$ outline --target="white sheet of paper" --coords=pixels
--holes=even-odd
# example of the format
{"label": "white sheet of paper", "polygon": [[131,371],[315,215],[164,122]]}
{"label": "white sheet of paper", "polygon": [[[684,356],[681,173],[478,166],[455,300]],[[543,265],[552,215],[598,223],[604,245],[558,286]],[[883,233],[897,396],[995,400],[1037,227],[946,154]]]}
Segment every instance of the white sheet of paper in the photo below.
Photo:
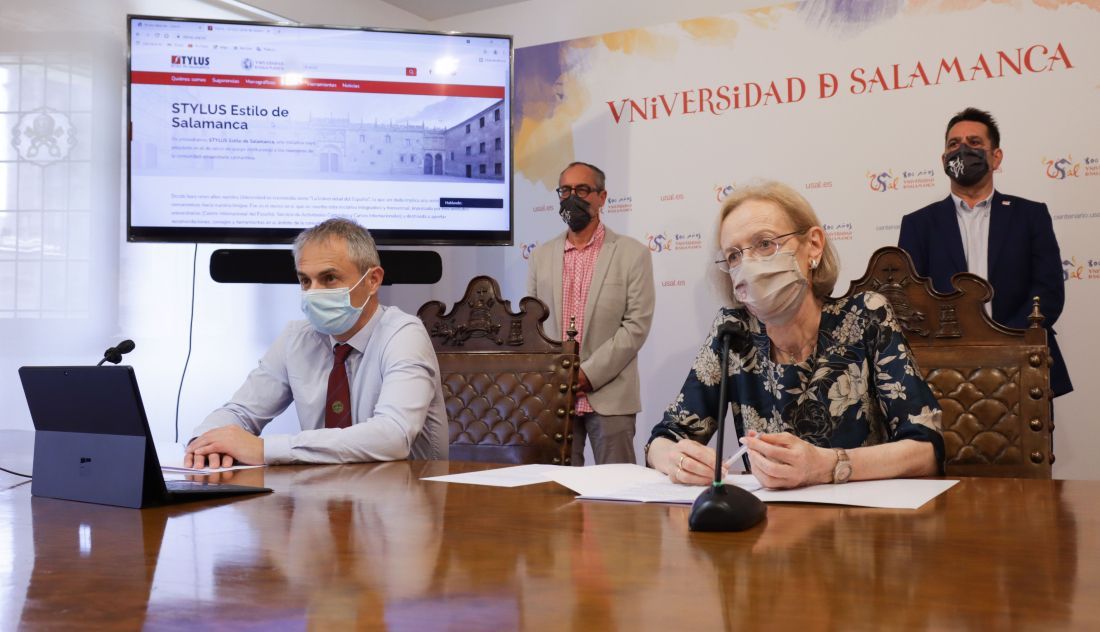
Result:
{"label": "white sheet of paper", "polygon": [[726,478],[724,479],[726,483],[734,484],[750,492],[754,492],[762,490],[763,486],[756,477],[750,474],[727,474]]}
{"label": "white sheet of paper", "polygon": [[754,493],[764,502],[800,502],[883,508],[906,509],[917,509],[959,482],[954,480],[888,479],[884,480],[850,482],[842,485],[826,484],[791,490],[761,490]]}
{"label": "white sheet of paper", "polygon": [[[935,480],[901,479],[855,482],[842,485],[821,485],[792,490],[764,490],[752,475],[728,475],[726,481],[744,488],[766,502],[801,502],[885,508],[916,509],[956,484],[958,480]],[[551,479],[580,494],[580,499],[691,504],[706,486],[687,486],[671,483],[666,476],[655,470],[632,464],[620,464],[572,468],[562,468],[552,473]]]}
{"label": "white sheet of paper", "polygon": [[[581,467],[564,467],[550,473],[550,479],[583,496],[592,497],[614,494],[620,491],[649,485],[657,486],[668,477],[656,470],[632,464],[606,464]],[[645,501],[639,497],[638,501]]]}
{"label": "white sheet of paper", "polygon": [[264,465],[236,465],[231,467],[211,468],[204,469],[169,466],[161,466],[162,473],[181,474],[208,474],[229,471],[251,469],[265,467]]}
{"label": "white sheet of paper", "polygon": [[[616,500],[638,502],[692,503],[707,486],[688,486],[671,482],[667,476],[656,470],[632,464],[610,464],[576,468],[565,468],[550,475],[554,481],[578,493],[580,499],[595,500]],[[759,482],[750,475],[728,475],[726,481],[752,491],[760,488]]]}
{"label": "white sheet of paper", "polygon": [[178,474],[206,474],[263,467],[263,465],[236,465],[229,467],[203,469],[183,467],[184,445],[175,443],[154,443],[163,473]]}
{"label": "white sheet of paper", "polygon": [[[645,489],[652,488],[653,494],[661,497],[686,498],[690,495],[692,501],[707,486],[689,486],[672,483],[665,474],[653,469],[631,464],[608,464],[575,468],[562,468],[552,473],[552,480],[578,493],[583,497],[592,498],[609,494],[614,495],[628,493],[639,497],[629,499],[641,502],[654,502],[646,496]],[[756,478],[750,475],[731,475],[726,476],[726,481],[753,492],[761,487]],[[669,490],[694,490],[691,494],[687,492],[675,492]]]}
{"label": "white sheet of paper", "polygon": [[553,471],[561,469],[581,469],[567,466],[560,466],[537,464],[516,466],[474,472],[428,477],[421,480],[456,483],[473,484],[500,487],[513,487],[547,482],[552,480],[549,475]]}
{"label": "white sheet of paper", "polygon": [[[708,486],[691,486],[673,483],[665,475],[661,475],[659,480],[632,483],[617,489],[587,494],[582,494],[579,498],[583,500],[618,500],[638,502],[651,502],[685,504],[692,504]],[[726,483],[740,487],[752,492],[761,488],[759,481],[750,475],[726,477]]]}

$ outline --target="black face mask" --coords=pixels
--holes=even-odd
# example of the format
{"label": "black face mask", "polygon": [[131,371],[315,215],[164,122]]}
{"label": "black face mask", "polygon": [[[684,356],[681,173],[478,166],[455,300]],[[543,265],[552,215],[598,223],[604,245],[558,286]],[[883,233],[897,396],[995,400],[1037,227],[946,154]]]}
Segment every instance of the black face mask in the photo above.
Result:
{"label": "black face mask", "polygon": [[573,233],[578,233],[583,230],[590,224],[592,217],[589,210],[591,205],[585,200],[574,194],[567,198],[561,200],[559,213],[562,219]]}
{"label": "black face mask", "polygon": [[968,187],[975,185],[989,172],[989,165],[985,150],[970,147],[961,144],[959,148],[943,157],[944,169],[949,178],[961,186]]}

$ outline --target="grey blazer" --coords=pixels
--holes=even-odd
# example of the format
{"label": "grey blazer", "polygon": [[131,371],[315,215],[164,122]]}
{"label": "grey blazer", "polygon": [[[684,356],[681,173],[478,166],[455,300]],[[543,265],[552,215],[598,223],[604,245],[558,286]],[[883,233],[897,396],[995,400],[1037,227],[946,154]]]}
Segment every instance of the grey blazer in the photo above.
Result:
{"label": "grey blazer", "polygon": [[[580,350],[581,366],[594,388],[587,396],[593,408],[600,415],[637,414],[641,409],[637,354],[648,336],[654,312],[655,296],[651,252],[635,239],[619,235],[605,225],[605,238],[596,263],[584,315],[584,332]],[[557,339],[562,333],[562,279],[565,232],[534,249],[530,259],[527,288],[528,294],[544,301],[549,307],[550,315],[546,323],[546,334]]]}

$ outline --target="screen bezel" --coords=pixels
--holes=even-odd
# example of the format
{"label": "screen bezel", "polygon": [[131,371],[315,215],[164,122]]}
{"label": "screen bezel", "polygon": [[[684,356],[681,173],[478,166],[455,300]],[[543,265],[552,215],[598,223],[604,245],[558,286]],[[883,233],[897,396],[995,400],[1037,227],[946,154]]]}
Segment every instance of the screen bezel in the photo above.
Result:
{"label": "screen bezel", "polygon": [[342,31],[360,31],[404,34],[503,39],[508,41],[507,103],[508,157],[507,163],[508,189],[507,193],[508,229],[499,231],[425,230],[370,229],[371,234],[379,245],[442,245],[475,246],[491,245],[510,246],[514,243],[515,222],[514,179],[514,113],[512,105],[514,82],[514,41],[511,35],[446,31],[448,32],[368,27],[352,27],[255,21],[186,18],[127,14],[126,133],[126,238],[129,242],[206,243],[229,244],[290,244],[303,228],[217,228],[138,226],[133,225],[131,190],[132,168],[132,142],[133,138],[131,113],[132,99],[132,27],[135,20],[166,21],[239,25],[271,26],[283,28],[320,29]]}

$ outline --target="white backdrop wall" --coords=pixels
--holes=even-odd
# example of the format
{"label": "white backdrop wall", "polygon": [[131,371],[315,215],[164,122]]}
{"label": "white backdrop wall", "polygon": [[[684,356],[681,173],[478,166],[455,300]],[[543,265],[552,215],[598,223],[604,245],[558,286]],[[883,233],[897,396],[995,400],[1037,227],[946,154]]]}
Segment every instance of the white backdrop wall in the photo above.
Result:
{"label": "white backdrop wall", "polygon": [[[608,225],[651,246],[659,288],[654,330],[641,356],[645,412],[639,417],[638,445],[676,392],[719,302],[708,281],[713,216],[725,187],[763,177],[778,178],[804,191],[829,226],[845,264],[840,292],[877,245],[895,242],[900,215],[947,194],[946,181],[938,167],[944,122],[967,104],[991,109],[1002,121],[1006,159],[998,180],[1001,190],[1050,203],[1069,275],[1067,309],[1058,329],[1079,391],[1059,400],[1056,477],[1100,478],[1088,455],[1100,448],[1100,435],[1087,414],[1097,406],[1086,370],[1089,355],[1096,352],[1088,322],[1100,268],[1100,251],[1089,242],[1096,229],[1098,135],[1095,117],[1098,12],[1089,5],[1041,8],[1029,2],[951,10],[937,2],[870,2],[860,15],[830,12],[827,3],[813,2],[625,31],[516,51],[516,246],[503,248],[443,249],[444,276],[438,285],[384,288],[380,299],[412,312],[427,299],[455,300],[475,273],[494,274],[513,300],[524,294],[525,251],[562,229],[551,190],[560,166],[576,158],[601,164],[609,173]],[[171,440],[180,374],[186,356],[194,245],[127,244],[123,241],[122,128],[124,41],[120,28],[106,33],[99,24],[97,91],[91,180],[97,191],[87,204],[89,243],[99,243],[87,282],[67,286],[84,299],[66,319],[42,314],[0,321],[0,403],[6,409],[0,427],[31,427],[14,369],[22,364],[92,362],[107,344],[125,334],[139,344],[128,360],[136,367],[157,440]],[[298,317],[296,287],[218,285],[205,273],[212,246],[197,247],[194,343],[179,412],[183,434],[232,393],[287,319]],[[851,69],[883,67],[892,82],[892,63],[905,75],[957,56],[967,78],[978,56],[1041,45],[1052,51],[1061,43],[1069,61],[1050,63],[1048,70],[901,89],[849,93]],[[785,80],[790,76],[806,80],[807,94],[796,103],[774,103],[717,114],[674,115],[616,123],[608,103],[664,97],[669,103],[685,90]],[[470,30],[522,32],[516,42],[545,41],[540,21],[552,3],[531,2],[482,13],[484,29],[458,19],[437,23],[384,24],[411,28],[452,27]],[[166,10],[139,6],[139,12],[209,17],[235,17],[201,2],[177,2]],[[646,2],[634,13],[662,19],[693,17],[700,3],[686,3],[679,14]],[[816,98],[816,77],[830,71],[842,81],[835,97]],[[1050,179],[1046,166],[1065,159],[1078,175]],[[550,33],[591,34],[582,12],[569,12],[578,20],[574,31],[560,24]],[[606,30],[649,23],[603,16]],[[274,423],[273,432],[294,429],[292,413]],[[884,174],[890,189],[872,191],[872,176]],[[0,226],[15,215],[9,193]],[[0,260],[0,284],[16,282],[5,273]],[[134,7],[115,4],[117,19]]]}
{"label": "white backdrop wall", "polygon": [[518,48],[652,26],[680,20],[725,14],[739,10],[781,4],[783,0],[679,0],[675,2],[652,0],[605,0],[597,3],[587,0],[528,0],[521,2],[432,21],[428,28],[435,30],[454,30],[466,32],[503,33],[513,34],[515,44]]}
{"label": "white backdrop wall", "polygon": [[[1100,215],[1095,203],[1100,189],[1100,125],[1097,121],[1100,6],[1024,2],[957,7],[957,3],[899,2],[838,3],[808,2],[711,18],[691,20],[522,49],[517,53],[517,234],[519,254],[561,229],[551,194],[559,167],[571,158],[600,164],[608,173],[608,225],[649,245],[653,254],[659,301],[653,331],[641,355],[644,410],[639,422],[639,446],[659,414],[675,396],[720,301],[706,280],[714,252],[715,215],[727,188],[763,178],[784,181],[802,192],[815,206],[844,263],[837,294],[864,271],[870,252],[882,245],[895,244],[901,216],[947,195],[948,183],[939,162],[947,118],[970,105],[991,110],[1001,122],[1005,161],[995,180],[1000,190],[1049,203],[1062,248],[1068,280],[1066,310],[1058,327],[1078,391],[1057,401],[1056,477],[1100,478],[1091,456],[1100,444],[1091,413],[1098,405],[1087,359],[1097,351],[1089,324],[1100,276],[1100,257],[1089,258]],[[508,268],[508,287],[520,292],[519,268]]]}

